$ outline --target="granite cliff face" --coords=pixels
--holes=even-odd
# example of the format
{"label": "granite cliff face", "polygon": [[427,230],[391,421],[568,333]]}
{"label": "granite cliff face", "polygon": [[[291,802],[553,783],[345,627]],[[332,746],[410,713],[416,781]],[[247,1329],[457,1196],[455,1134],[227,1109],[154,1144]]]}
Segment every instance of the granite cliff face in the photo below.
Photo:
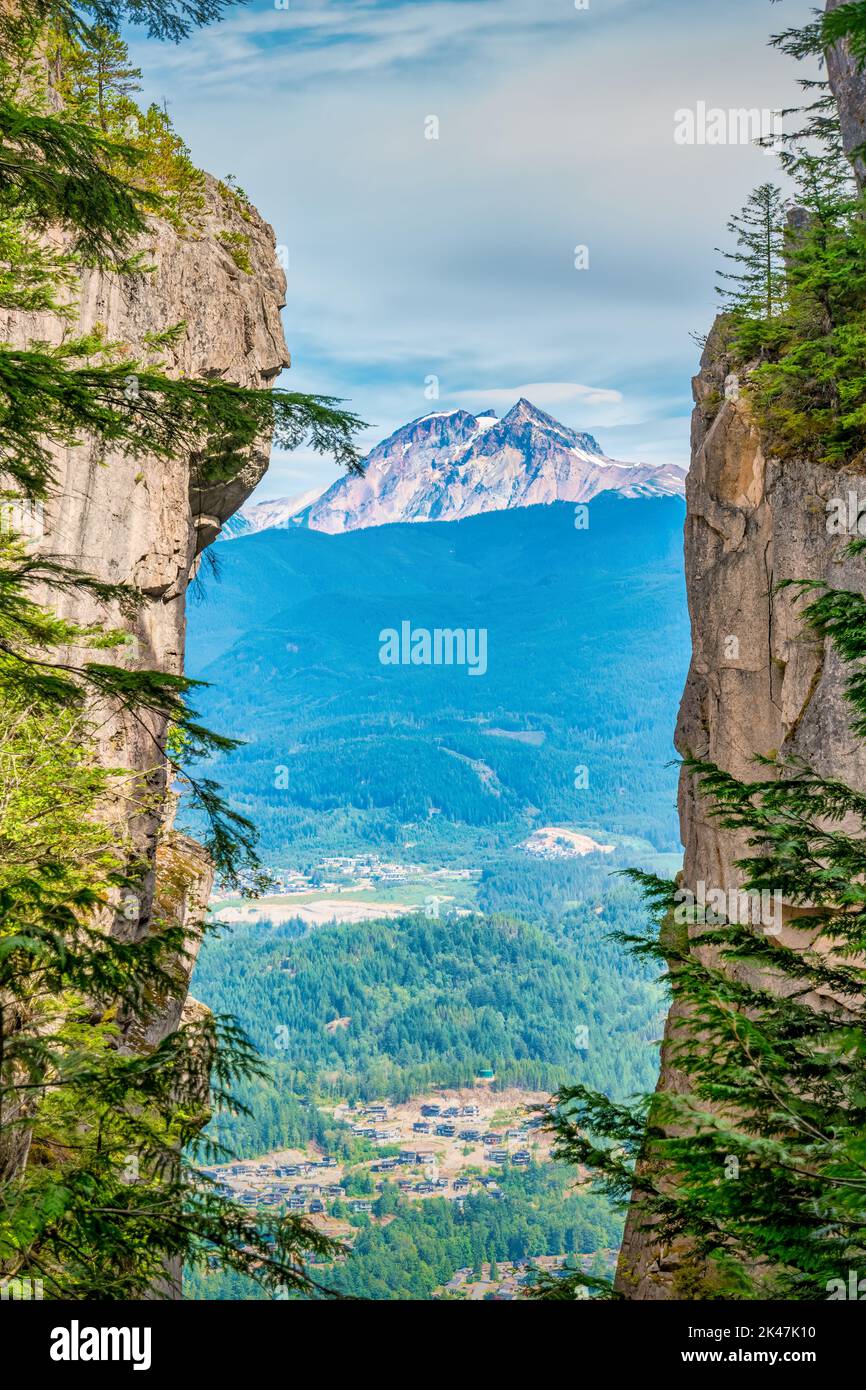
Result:
{"label": "granite cliff face", "polygon": [[[866,791],[866,747],[850,731],[850,709],[844,698],[845,672],[835,649],[803,628],[802,605],[791,590],[777,590],[785,579],[820,579],[833,588],[865,592],[862,562],[844,554],[866,503],[866,458],[840,469],[797,460],[781,462],[765,453],[761,435],[739,395],[718,323],[708,340],[694,388],[691,468],[686,485],[685,566],[691,619],[693,653],[674,738],[679,752],[712,762],[746,782],[767,774],[754,764],[755,753],[805,760],[822,778],[838,777],[859,791]],[[742,882],[734,863],[748,853],[744,838],[709,818],[690,774],[680,779],[679,811],[685,854],[682,883],[693,891],[698,883],[729,890]],[[693,1274],[687,1248],[662,1248],[642,1221],[639,1201],[632,1201],[617,1273],[618,1290],[627,1298],[652,1300],[687,1297]],[[857,68],[845,43],[828,54],[828,72],[849,156],[866,141],[866,75]],[[672,1068],[663,1046],[659,1091],[685,1091],[686,1079]],[[779,942],[793,946],[803,938],[783,928]],[[853,160],[859,184],[866,187],[866,164]],[[672,1011],[664,1036],[670,1038],[677,1015]],[[783,905],[783,922],[794,915],[790,905]],[[848,530],[831,523],[843,516]],[[829,11],[843,0],[828,0]]]}
{"label": "granite cliff face", "polygon": [[[844,693],[845,671],[834,649],[805,630],[795,591],[776,589],[786,579],[822,579],[833,587],[865,592],[862,564],[844,555],[850,536],[827,526],[837,498],[847,513],[850,493],[866,505],[866,467],[835,469],[765,456],[761,437],[743,401],[724,399],[729,370],[718,328],[710,335],[694,388],[693,460],[687,483],[685,559],[692,631],[693,654],[674,739],[679,752],[710,761],[748,782],[764,775],[753,762],[756,754],[801,758],[824,777],[839,777],[860,791],[866,790],[866,747],[852,733]],[[694,891],[697,884],[728,890],[743,880],[734,863],[748,853],[744,837],[711,819],[690,775],[682,773],[678,806],[685,854],[682,882]],[[686,1251],[659,1249],[633,1209],[627,1225],[618,1276],[619,1289],[633,1299],[659,1299],[682,1296],[678,1284],[687,1265]],[[685,1085],[663,1056],[659,1088],[681,1090]],[[791,945],[802,938],[783,929],[779,941]]]}
{"label": "granite cliff face", "polygon": [[[108,658],[126,666],[179,674],[183,671],[187,591],[202,550],[215,538],[220,526],[245,500],[268,467],[269,440],[262,440],[239,475],[228,483],[203,489],[191,479],[189,463],[102,453],[87,445],[55,452],[56,487],[45,512],[41,550],[103,580],[131,585],[142,599],[132,619],[97,604],[87,596],[43,595],[53,608],[80,622],[127,629],[129,641]],[[152,273],[121,277],[96,270],[85,271],[74,293],[79,321],[66,327],[67,335],[101,326],[108,340],[126,345],[131,356],[147,360],[146,336],[180,323],[185,326],[175,346],[159,352],[168,374],[224,380],[250,387],[266,387],[289,362],[280,319],[286,281],[276,262],[273,231],[260,217],[208,177],[205,190],[206,204],[195,231],[182,236],[167,222],[154,220],[139,244]],[[161,718],[96,710],[97,746],[106,764],[129,770],[122,794],[108,811],[148,867],[140,896],[124,902],[106,927],[135,941],[145,935],[158,914],[192,925],[201,918],[211,887],[211,868],[201,848],[171,830],[173,804],[163,754],[166,722]],[[0,328],[13,343],[35,338],[58,342],[64,327],[49,316],[13,315]],[[135,1021],[128,1023],[129,1045],[153,1044],[177,1026],[185,1001],[166,999],[163,1019],[140,1037]],[[224,238],[225,232],[241,234],[252,271],[239,268]]]}

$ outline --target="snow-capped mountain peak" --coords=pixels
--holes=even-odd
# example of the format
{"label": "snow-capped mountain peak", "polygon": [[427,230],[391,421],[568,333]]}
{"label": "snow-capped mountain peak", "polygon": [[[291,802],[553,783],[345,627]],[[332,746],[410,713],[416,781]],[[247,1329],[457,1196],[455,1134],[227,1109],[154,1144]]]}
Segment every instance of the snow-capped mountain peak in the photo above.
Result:
{"label": "snow-capped mountain peak", "polygon": [[616,491],[626,496],[683,494],[685,472],[675,465],[627,464],[607,457],[591,434],[571,429],[521,397],[501,419],[490,409],[473,416],[468,410],[435,411],[407,423],[375,447],[366,459],[364,476],[343,476],[311,503],[295,508],[281,520],[267,520],[263,509],[270,504],[248,508],[243,515],[256,523],[250,529],[293,524],[333,533],[398,522],[450,521],[484,512],[564,501],[585,503],[602,491]]}

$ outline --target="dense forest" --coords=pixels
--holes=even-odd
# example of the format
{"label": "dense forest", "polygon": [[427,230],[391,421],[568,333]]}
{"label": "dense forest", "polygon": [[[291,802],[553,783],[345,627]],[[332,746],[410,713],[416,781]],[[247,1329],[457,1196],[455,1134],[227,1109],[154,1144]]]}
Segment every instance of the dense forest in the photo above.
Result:
{"label": "dense forest", "polygon": [[[250,1095],[253,1117],[222,1115],[214,1129],[232,1148],[252,1153],[322,1133],[323,1123],[306,1115],[297,1098],[333,1104],[340,1099],[406,1099],[432,1088],[471,1085],[482,1069],[495,1068],[497,1085],[549,1092],[576,1074],[623,1097],[645,1087],[655,1073],[663,995],[653,973],[630,961],[607,938],[613,926],[635,927],[643,921],[634,888],[612,914],[578,913],[556,935],[505,916],[449,916],[430,921],[420,914],[392,921],[325,926],[308,933],[291,924],[234,929],[210,943],[194,980],[195,992],[217,1012],[235,1014],[273,1068],[271,1083]],[[576,1030],[588,1028],[588,1045],[576,1048]],[[329,1032],[327,1024],[347,1018],[350,1023]]]}

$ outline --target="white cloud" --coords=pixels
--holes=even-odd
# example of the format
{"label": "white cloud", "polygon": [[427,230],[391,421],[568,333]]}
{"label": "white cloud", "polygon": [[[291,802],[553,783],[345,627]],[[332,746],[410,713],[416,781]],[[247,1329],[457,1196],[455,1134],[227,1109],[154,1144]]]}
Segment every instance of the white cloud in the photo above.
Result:
{"label": "white cloud", "polygon": [[148,56],[166,72],[193,78],[202,89],[218,86],[222,92],[266,88],[271,81],[280,86],[290,70],[293,85],[335,76],[371,73],[455,55],[478,66],[490,63],[503,53],[555,32],[567,38],[626,9],[639,10],[651,4],[651,0],[605,0],[603,15],[577,11],[567,1],[530,3],[525,0],[407,0],[392,5],[378,0],[291,0],[289,8],[243,9],[219,24],[202,29],[173,49],[153,42],[147,45]]}

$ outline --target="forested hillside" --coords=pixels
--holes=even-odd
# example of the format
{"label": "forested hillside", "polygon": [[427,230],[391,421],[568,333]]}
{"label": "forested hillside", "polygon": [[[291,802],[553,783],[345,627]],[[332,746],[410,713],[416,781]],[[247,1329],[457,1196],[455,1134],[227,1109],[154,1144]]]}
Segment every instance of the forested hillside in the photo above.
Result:
{"label": "forested hillside", "polygon": [[[199,698],[206,717],[247,742],[228,761],[213,762],[239,807],[255,819],[271,863],[303,863],[323,849],[334,852],[413,841],[415,856],[462,862],[467,854],[506,847],[538,822],[565,821],[639,835],[661,849],[676,850],[675,774],[670,765],[670,717],[687,663],[688,635],[680,557],[683,504],[679,498],[623,499],[604,495],[591,504],[586,522],[567,504],[520,509],[450,523],[380,527],[337,537],[301,530],[266,532],[219,547],[218,575],[206,575],[190,627],[189,670],[215,684]],[[461,666],[385,666],[379,661],[380,632],[405,620],[420,628],[473,628],[487,631],[488,670],[475,679]]]}
{"label": "forested hillside", "polygon": [[[633,961],[625,971],[620,950],[607,939],[613,916],[618,927],[637,927],[643,919],[634,889],[628,889],[631,899],[603,918],[591,911],[576,912],[558,936],[503,916],[444,917],[434,922],[420,914],[390,922],[333,925],[299,937],[291,926],[236,928],[208,946],[196,976],[196,989],[216,1011],[234,1013],[275,1067],[275,1088],[285,1096],[297,1093],[332,1104],[341,1099],[406,1099],[431,1088],[469,1086],[483,1068],[495,1068],[497,1085],[549,1092],[577,1074],[624,1097],[642,1088],[653,1076],[663,996],[657,983]],[[259,1103],[253,1120],[223,1116],[218,1130],[250,1152],[305,1137],[288,1113],[286,1132],[276,1137],[259,1127]],[[579,1027],[589,1029],[584,1047],[575,1045]],[[329,1032],[327,1025],[339,1018],[350,1022]],[[261,1121],[267,1125],[268,1105],[261,1105]]]}

